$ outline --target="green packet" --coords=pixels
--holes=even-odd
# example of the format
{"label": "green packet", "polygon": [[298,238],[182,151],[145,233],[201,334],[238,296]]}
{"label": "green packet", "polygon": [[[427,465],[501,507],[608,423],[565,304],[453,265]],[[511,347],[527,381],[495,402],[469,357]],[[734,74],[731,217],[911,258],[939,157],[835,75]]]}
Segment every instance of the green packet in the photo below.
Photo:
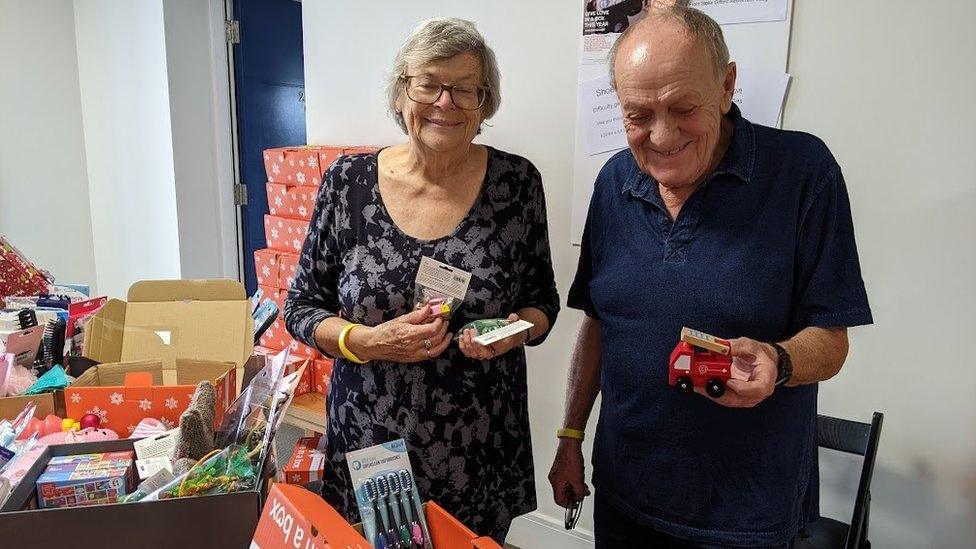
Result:
{"label": "green packet", "polygon": [[466,331],[473,328],[476,332],[473,337],[476,337],[509,325],[511,321],[501,318],[497,319],[480,319],[469,322],[460,329],[454,339],[456,340]]}

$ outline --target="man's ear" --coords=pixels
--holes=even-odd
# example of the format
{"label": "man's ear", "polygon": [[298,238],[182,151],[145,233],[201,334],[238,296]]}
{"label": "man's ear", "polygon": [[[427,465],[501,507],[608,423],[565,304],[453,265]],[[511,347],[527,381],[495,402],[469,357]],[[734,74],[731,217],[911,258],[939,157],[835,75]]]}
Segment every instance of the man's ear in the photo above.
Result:
{"label": "man's ear", "polygon": [[726,70],[723,80],[723,92],[721,104],[721,110],[723,114],[727,114],[731,108],[732,100],[734,94],[737,74],[736,62],[730,62]]}

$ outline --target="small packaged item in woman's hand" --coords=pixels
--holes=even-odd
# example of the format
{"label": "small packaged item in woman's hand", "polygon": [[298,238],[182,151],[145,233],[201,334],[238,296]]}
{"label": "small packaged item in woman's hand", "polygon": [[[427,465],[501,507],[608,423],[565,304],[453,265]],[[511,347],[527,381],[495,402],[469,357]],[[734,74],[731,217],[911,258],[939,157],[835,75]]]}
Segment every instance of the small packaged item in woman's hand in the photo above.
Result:
{"label": "small packaged item in woman's hand", "polygon": [[423,257],[415,281],[414,310],[430,306],[432,315],[449,320],[454,313],[464,300],[470,280],[472,274],[427,257]]}
{"label": "small packaged item in woman's hand", "polygon": [[430,307],[432,316],[438,316],[448,320],[458,304],[457,300],[451,297],[442,295],[434,290],[417,285],[416,292],[420,297],[415,304],[415,310],[418,310],[426,306]]}
{"label": "small packaged item in woman's hand", "polygon": [[455,338],[456,340],[469,329],[475,330],[474,338],[506,326],[512,323],[507,319],[499,318],[497,319],[480,319],[469,322],[462,327]]}

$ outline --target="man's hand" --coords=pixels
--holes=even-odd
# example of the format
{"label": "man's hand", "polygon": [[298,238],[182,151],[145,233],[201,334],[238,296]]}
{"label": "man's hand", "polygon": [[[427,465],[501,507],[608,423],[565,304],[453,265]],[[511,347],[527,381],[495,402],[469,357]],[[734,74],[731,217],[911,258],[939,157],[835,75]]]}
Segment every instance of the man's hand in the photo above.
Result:
{"label": "man's hand", "polygon": [[[771,345],[747,338],[730,339],[732,360],[732,377],[726,383],[727,392],[721,397],[712,400],[724,406],[736,408],[752,408],[773,394],[778,371],[777,368],[778,354]],[[695,391],[707,396],[703,388],[696,387]]]}
{"label": "man's hand", "polygon": [[548,476],[553,490],[554,501],[560,506],[566,508],[570,507],[573,501],[579,501],[590,494],[590,490],[585,483],[583,458],[581,446],[583,441],[573,439],[561,438],[553,464]]}

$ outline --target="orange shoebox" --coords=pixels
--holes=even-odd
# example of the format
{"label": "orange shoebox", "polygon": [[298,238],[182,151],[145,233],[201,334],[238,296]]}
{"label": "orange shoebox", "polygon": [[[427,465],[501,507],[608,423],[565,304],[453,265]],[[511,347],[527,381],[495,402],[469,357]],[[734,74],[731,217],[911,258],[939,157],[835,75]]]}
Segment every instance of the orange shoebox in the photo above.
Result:
{"label": "orange shoebox", "polygon": [[286,218],[310,221],[317,197],[317,189],[311,187],[303,186],[267,183],[267,195],[270,214]]}
{"label": "orange shoebox", "polygon": [[332,163],[342,154],[343,149],[339,147],[317,147],[302,146],[298,147],[285,147],[268,149],[264,150],[264,160],[268,182],[317,187],[321,182],[321,177]]}
{"label": "orange shoebox", "polygon": [[[275,483],[271,488],[251,545],[252,549],[311,547],[342,549],[369,549],[373,546],[364,538],[359,525],[353,526],[347,523],[341,515],[318,495],[298,486]],[[479,537],[434,502],[426,502],[424,506],[433,547],[437,549],[502,549],[491,537]]]}
{"label": "orange shoebox", "polygon": [[278,257],[278,288],[286,290],[290,289],[296,275],[299,258],[299,254],[283,253]]}
{"label": "orange shoebox", "polygon": [[[290,353],[287,361],[285,365],[284,375],[289,375],[295,372],[304,365],[307,366],[295,390],[295,397],[301,396],[313,391],[312,380],[312,364],[310,358]],[[280,351],[260,346],[256,346],[254,349],[254,355],[262,355],[271,358],[278,354]]]}
{"label": "orange shoebox", "polygon": [[210,380],[216,388],[215,428],[219,426],[224,412],[236,395],[236,365],[232,363],[184,360],[176,359],[174,369],[165,369],[160,361],[146,361],[99,365],[87,370],[64,391],[66,417],[78,420],[86,414],[95,414],[101,418],[100,427],[111,429],[122,438],[128,438],[142,419],[156,418],[170,429],[178,425],[180,416],[189,405],[198,382]]}
{"label": "orange shoebox", "polygon": [[306,237],[309,225],[309,221],[289,219],[265,214],[264,221],[267,247],[274,250],[296,254],[300,253]]}
{"label": "orange shoebox", "polygon": [[282,477],[284,483],[303,486],[311,482],[322,480],[325,458],[323,437],[319,436],[299,438],[287,463],[282,466]]}
{"label": "orange shoebox", "polygon": [[255,250],[254,254],[255,270],[259,286],[285,290],[289,289],[295,277],[299,255],[267,248]]}

